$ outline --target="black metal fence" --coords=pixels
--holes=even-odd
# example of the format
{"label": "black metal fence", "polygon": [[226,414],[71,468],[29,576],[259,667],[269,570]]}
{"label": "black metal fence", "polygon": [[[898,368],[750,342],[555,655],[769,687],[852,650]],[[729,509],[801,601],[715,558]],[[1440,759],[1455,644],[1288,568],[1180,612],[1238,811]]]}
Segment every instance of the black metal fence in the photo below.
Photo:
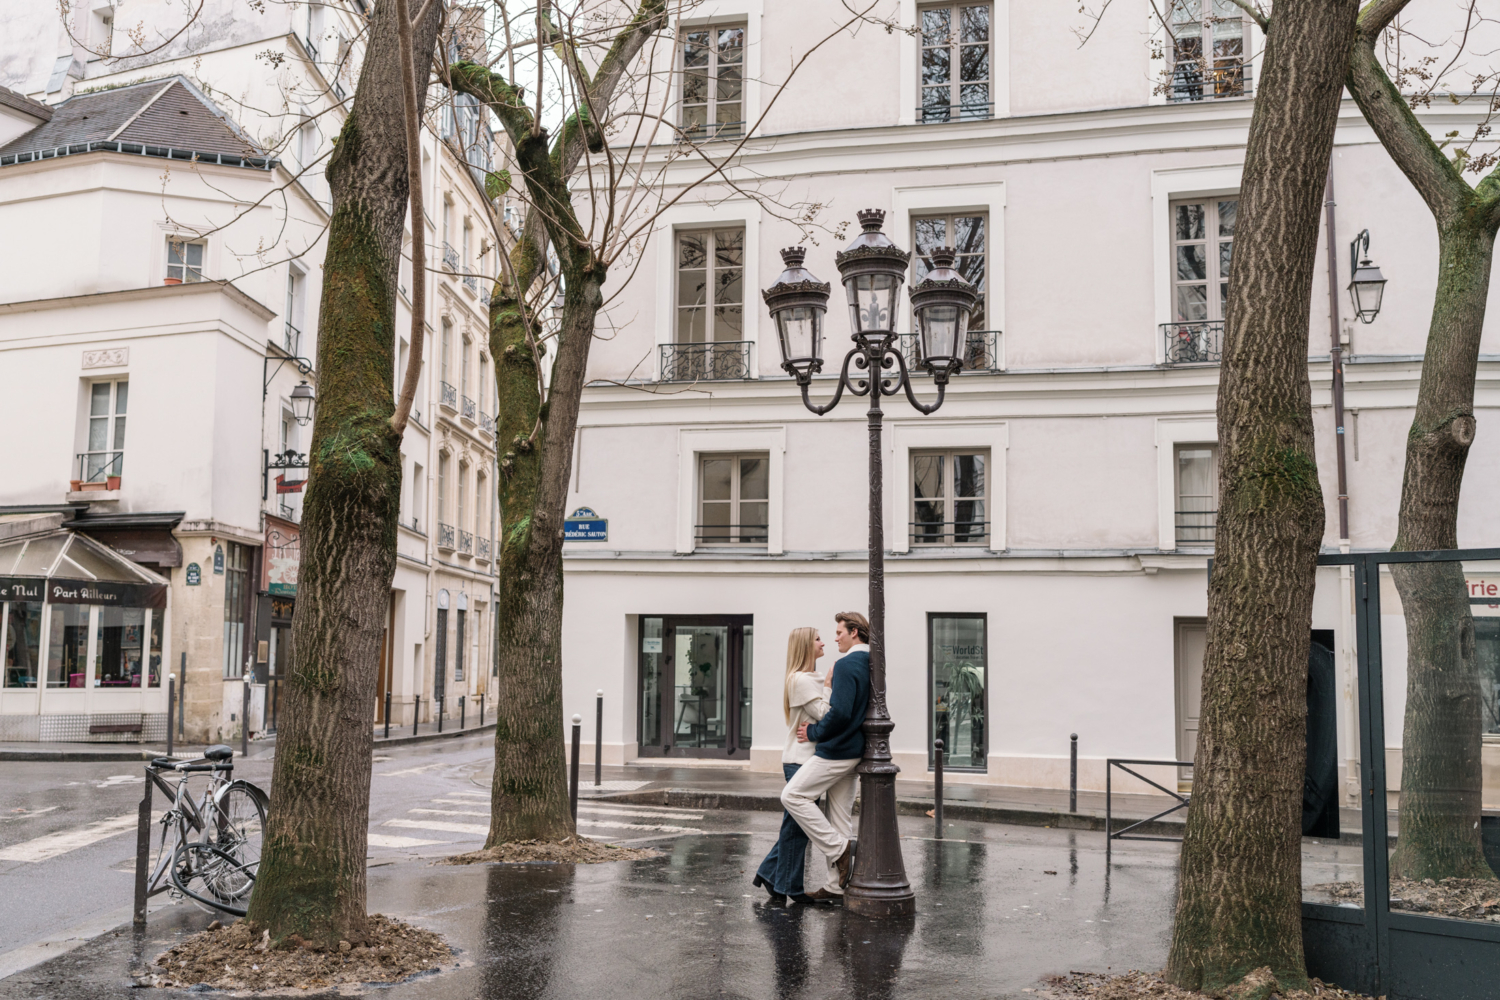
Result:
{"label": "black metal fence", "polygon": [[748,379],[752,377],[750,340],[733,342],[679,343],[660,345],[660,380],[665,381],[692,381]]}
{"label": "black metal fence", "polygon": [[[1132,767],[1155,766],[1192,767],[1192,762],[1160,760],[1106,758],[1106,801],[1105,806],[1106,858],[1110,857],[1114,840],[1181,841],[1181,836],[1163,836],[1144,832],[1136,833],[1131,832],[1145,828],[1160,829],[1153,826],[1164,817],[1187,808],[1191,797],[1178,791],[1166,787],[1138,772]],[[1113,803],[1113,773],[1116,768],[1157,789],[1174,799],[1176,804],[1147,818],[1133,822],[1117,830],[1114,826]]]}
{"label": "black metal fence", "polygon": [[1199,322],[1177,322],[1161,324],[1160,329],[1164,342],[1164,359],[1167,364],[1217,363],[1222,360],[1222,347],[1224,327],[1223,321],[1203,321]]}

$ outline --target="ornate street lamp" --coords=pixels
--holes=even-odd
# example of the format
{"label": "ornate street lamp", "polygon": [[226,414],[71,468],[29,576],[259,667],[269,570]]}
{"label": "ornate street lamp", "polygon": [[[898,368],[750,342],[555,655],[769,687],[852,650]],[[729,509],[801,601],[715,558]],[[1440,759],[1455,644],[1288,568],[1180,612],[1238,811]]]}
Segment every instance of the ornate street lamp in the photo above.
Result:
{"label": "ornate street lamp", "polygon": [[291,401],[294,419],[299,426],[305,426],[311,421],[313,414],[313,405],[315,401],[315,394],[313,388],[304,380],[291,392]]}
{"label": "ornate street lamp", "polygon": [[812,376],[822,369],[821,342],[829,288],[803,268],[804,249],[796,248],[781,251],[788,270],[763,295],[777,328],[783,368],[797,380],[805,406],[819,416],[835,408],[845,392],[869,398],[869,527],[868,560],[871,694],[863,729],[866,744],[860,766],[862,801],[855,866],[844,896],[849,911],[871,917],[912,915],[916,899],[905,874],[898,832],[894,781],[899,769],[892,761],[889,740],[893,725],[886,706],[883,556],[881,398],[903,392],[916,410],[927,415],[940,408],[950,376],[961,370],[968,320],[978,292],[951,267],[955,252],[945,247],[931,252],[935,270],[911,292],[923,368],[933,375],[939,396],[931,406],[916,401],[906,361],[895,347],[894,321],[910,256],[881,232],[885,212],[867,209],[858,213],[863,232],[836,259],[849,304],[854,346],[843,359],[834,398],[826,405],[815,405],[808,394]]}
{"label": "ornate street lamp", "polygon": [[[1362,323],[1371,323],[1379,313],[1386,281],[1379,269],[1368,257],[1370,234],[1366,228],[1350,244],[1350,262],[1351,278],[1348,288],[1356,314]],[[1359,260],[1361,244],[1366,259]]]}

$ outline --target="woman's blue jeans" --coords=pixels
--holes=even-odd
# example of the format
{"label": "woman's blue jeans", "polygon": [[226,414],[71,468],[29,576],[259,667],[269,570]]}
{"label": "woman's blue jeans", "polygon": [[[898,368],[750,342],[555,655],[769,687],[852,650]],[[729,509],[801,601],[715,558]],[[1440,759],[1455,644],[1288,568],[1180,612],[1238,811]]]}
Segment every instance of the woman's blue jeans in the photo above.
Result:
{"label": "woman's blue jeans", "polygon": [[[789,896],[798,896],[804,894],[804,860],[809,840],[799,825],[790,815],[784,811],[778,840],[758,868],[757,876],[777,893]],[[783,763],[784,778],[789,781],[801,765]]]}

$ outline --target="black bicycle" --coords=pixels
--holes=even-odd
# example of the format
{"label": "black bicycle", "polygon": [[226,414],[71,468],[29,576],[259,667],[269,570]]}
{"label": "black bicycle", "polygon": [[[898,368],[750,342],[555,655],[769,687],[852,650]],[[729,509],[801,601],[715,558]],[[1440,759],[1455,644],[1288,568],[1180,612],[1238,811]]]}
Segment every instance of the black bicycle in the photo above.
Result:
{"label": "black bicycle", "polygon": [[[147,779],[164,793],[171,805],[160,821],[162,829],[160,844],[147,888],[148,896],[169,889],[202,905],[238,916],[245,915],[259,865],[268,798],[261,789],[245,780],[233,778],[233,750],[227,745],[209,746],[200,759],[181,761],[158,756],[146,766]],[[193,774],[208,774],[209,786],[195,799],[188,784]],[[181,776],[174,783],[166,776],[173,772]]]}

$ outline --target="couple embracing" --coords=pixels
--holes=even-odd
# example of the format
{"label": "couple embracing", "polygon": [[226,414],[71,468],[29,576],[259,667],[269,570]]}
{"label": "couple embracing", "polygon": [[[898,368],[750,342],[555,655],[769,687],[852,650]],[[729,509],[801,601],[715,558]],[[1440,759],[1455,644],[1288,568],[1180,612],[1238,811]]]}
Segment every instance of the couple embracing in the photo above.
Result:
{"label": "couple embracing", "polygon": [[[784,812],[779,837],[757,871],[753,884],[766,889],[773,902],[839,903],[852,871],[857,842],[853,837],[852,811],[856,788],[856,770],[865,748],[862,729],[870,692],[868,621],[856,611],[836,614],[835,640],[841,656],[821,681],[816,673],[816,661],[824,655],[824,644],[815,627],[794,628],[789,638],[783,709],[789,728],[782,764],[787,784],[781,796]],[[810,842],[813,863],[804,870]]]}

